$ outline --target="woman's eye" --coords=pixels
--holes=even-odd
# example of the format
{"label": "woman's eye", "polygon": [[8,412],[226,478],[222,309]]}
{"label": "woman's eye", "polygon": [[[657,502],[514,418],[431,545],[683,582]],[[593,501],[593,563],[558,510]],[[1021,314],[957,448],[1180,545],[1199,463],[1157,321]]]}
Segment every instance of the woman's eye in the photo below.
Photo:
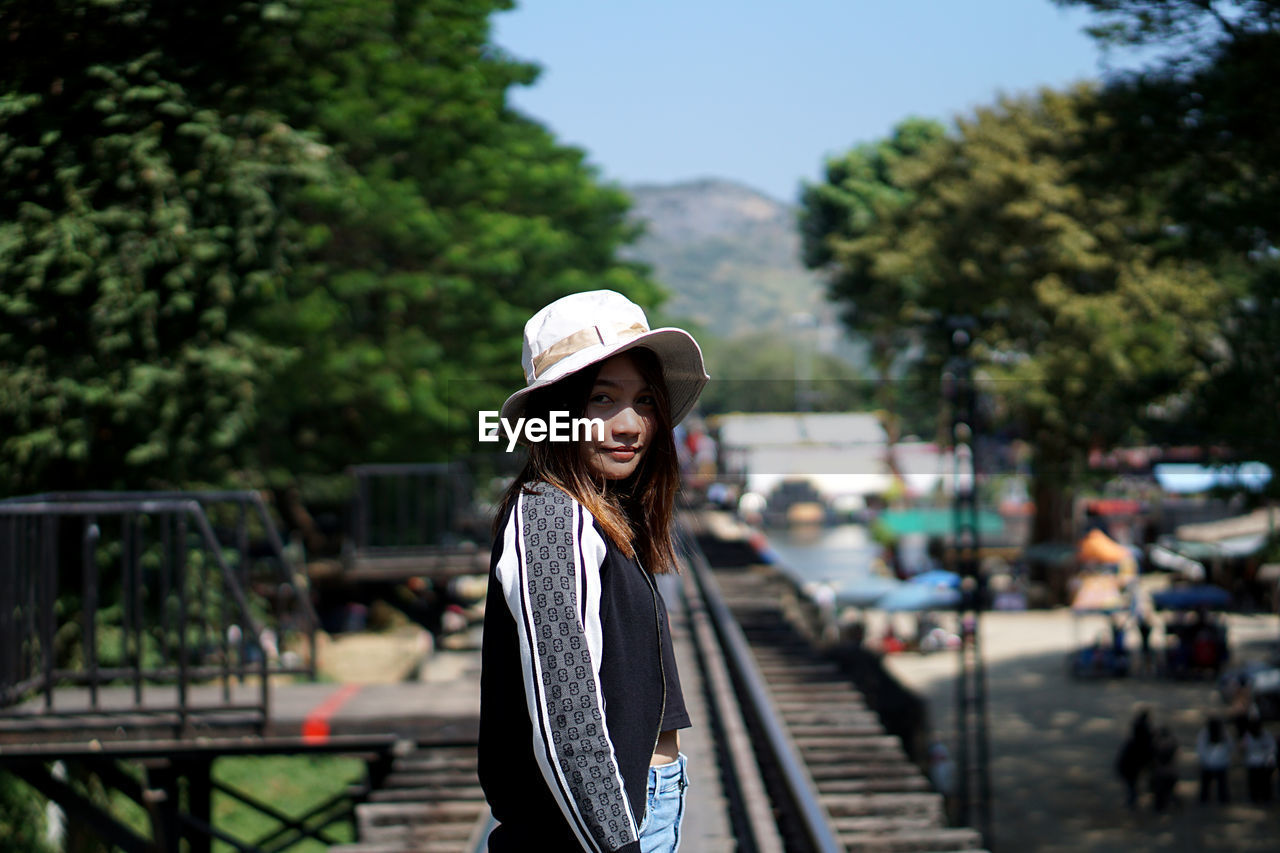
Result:
{"label": "woman's eye", "polygon": [[601,393],[600,393],[589,396],[588,403],[598,405],[604,405],[609,403],[610,399],[607,394]]}
{"label": "woman's eye", "polygon": [[637,404],[647,406],[652,406],[656,405],[656,400],[654,396],[650,395],[642,395],[636,399]]}

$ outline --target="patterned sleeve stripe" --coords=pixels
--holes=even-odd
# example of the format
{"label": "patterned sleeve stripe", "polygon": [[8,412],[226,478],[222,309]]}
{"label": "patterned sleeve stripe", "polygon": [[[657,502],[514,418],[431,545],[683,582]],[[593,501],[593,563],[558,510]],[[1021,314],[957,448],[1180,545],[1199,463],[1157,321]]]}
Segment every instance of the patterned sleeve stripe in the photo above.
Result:
{"label": "patterned sleeve stripe", "polygon": [[538,644],[534,617],[529,606],[528,579],[524,542],[524,504],[525,496],[521,495],[510,517],[508,529],[513,535],[509,543],[504,542],[504,558],[508,552],[513,555],[517,568],[511,589],[506,589],[506,598],[521,628],[521,655],[530,713],[532,717],[535,755],[551,788],[552,794],[584,849],[594,849],[589,840],[589,832],[582,822],[576,810],[570,806],[571,798],[560,773],[555,770],[557,763],[545,734],[546,728],[544,693],[536,652]]}
{"label": "patterned sleeve stripe", "polygon": [[[589,624],[588,604],[590,593],[589,585],[590,581],[590,573],[581,570],[578,574],[579,592],[579,606],[581,623],[585,626]],[[584,567],[588,564],[584,549],[586,522],[586,513],[577,507],[576,517],[577,523],[576,531],[577,535],[575,541],[577,549],[577,564]]]}
{"label": "patterned sleeve stripe", "polygon": [[544,486],[542,495],[523,495],[521,510],[522,591],[532,635],[532,661],[536,670],[541,734],[549,751],[547,757],[573,819],[583,822],[593,845],[612,851],[636,839],[637,832],[606,725],[596,669],[588,649],[587,628],[579,612],[580,576],[591,574],[581,569],[589,564],[582,548],[583,510],[560,490]]}

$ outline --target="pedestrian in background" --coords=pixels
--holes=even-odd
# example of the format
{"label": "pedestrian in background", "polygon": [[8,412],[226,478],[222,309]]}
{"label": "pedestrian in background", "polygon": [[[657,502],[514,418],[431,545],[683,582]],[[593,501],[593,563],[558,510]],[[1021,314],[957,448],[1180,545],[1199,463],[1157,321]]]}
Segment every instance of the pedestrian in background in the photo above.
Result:
{"label": "pedestrian in background", "polygon": [[945,811],[949,819],[954,816],[955,806],[955,765],[945,744],[936,738],[931,743],[928,750],[929,767],[928,772],[929,778],[935,788],[943,797]]}
{"label": "pedestrian in background", "polygon": [[1178,779],[1177,763],[1178,741],[1167,726],[1160,726],[1153,736],[1153,758],[1151,772],[1151,785],[1154,797],[1154,808],[1157,813],[1163,813],[1169,805],[1180,806],[1180,801],[1175,793]]}
{"label": "pedestrian in background", "polygon": [[1248,675],[1241,672],[1237,677],[1230,695],[1230,701],[1227,716],[1234,726],[1237,738],[1244,739],[1250,717],[1258,715],[1258,710],[1253,699],[1253,691],[1251,681]]}
{"label": "pedestrian in background", "polygon": [[1230,766],[1233,744],[1220,717],[1210,716],[1198,734],[1196,748],[1200,766],[1200,803],[1207,803],[1210,798],[1210,789],[1216,783],[1218,790],[1218,799],[1221,804],[1230,802],[1228,775]]}
{"label": "pedestrian in background", "polygon": [[1126,787],[1126,803],[1132,810],[1137,804],[1140,778],[1142,773],[1149,770],[1153,760],[1153,735],[1148,711],[1141,708],[1132,720],[1130,732],[1122,744],[1116,760],[1116,770]]}
{"label": "pedestrian in background", "polygon": [[1144,675],[1152,675],[1155,670],[1154,658],[1151,641],[1152,626],[1144,609],[1138,611],[1136,626],[1140,639],[1142,671]]}
{"label": "pedestrian in background", "polygon": [[1272,798],[1271,780],[1276,764],[1277,742],[1273,735],[1264,728],[1259,717],[1250,717],[1246,725],[1246,730],[1242,740],[1243,761],[1246,769],[1248,790],[1251,802],[1260,804],[1270,802]]}

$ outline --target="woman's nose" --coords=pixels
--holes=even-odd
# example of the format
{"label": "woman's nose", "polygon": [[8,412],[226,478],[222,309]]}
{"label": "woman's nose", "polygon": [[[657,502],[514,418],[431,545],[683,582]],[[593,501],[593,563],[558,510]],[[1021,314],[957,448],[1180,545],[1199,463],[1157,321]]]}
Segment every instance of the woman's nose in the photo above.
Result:
{"label": "woman's nose", "polygon": [[632,405],[624,405],[611,421],[612,432],[616,435],[638,436],[642,430],[643,422],[639,414]]}

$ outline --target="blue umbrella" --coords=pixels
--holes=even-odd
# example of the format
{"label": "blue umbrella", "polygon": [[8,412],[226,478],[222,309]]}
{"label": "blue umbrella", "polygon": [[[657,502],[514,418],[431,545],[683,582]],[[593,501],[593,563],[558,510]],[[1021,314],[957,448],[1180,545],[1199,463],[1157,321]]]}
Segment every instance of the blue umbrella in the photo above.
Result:
{"label": "blue umbrella", "polygon": [[882,575],[868,573],[844,581],[837,591],[837,603],[843,606],[862,607],[873,606],[888,593],[902,586],[902,581]]}
{"label": "blue umbrella", "polygon": [[886,611],[920,611],[953,608],[960,600],[960,594],[958,590],[947,587],[908,583],[887,593],[876,602],[875,608]]}
{"label": "blue umbrella", "polygon": [[1231,593],[1220,587],[1208,584],[1172,587],[1152,595],[1152,601],[1157,609],[1172,610],[1193,610],[1203,607],[1207,609],[1221,609],[1230,605],[1232,600]]}
{"label": "blue umbrella", "polygon": [[938,569],[926,571],[911,577],[908,582],[915,584],[921,584],[927,586],[944,587],[952,589],[958,589],[961,581],[960,575],[954,572]]}

